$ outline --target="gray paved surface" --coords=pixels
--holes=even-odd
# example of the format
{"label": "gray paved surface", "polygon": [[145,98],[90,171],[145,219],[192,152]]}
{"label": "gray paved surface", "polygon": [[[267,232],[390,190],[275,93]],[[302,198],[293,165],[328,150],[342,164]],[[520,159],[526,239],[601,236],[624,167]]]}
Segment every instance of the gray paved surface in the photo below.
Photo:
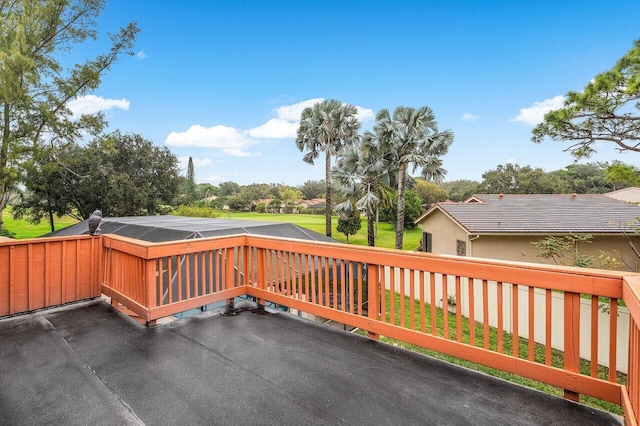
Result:
{"label": "gray paved surface", "polygon": [[231,317],[208,313],[151,329],[144,328],[101,302],[46,312],[0,321],[0,425],[64,424],[69,425],[133,424],[166,425],[182,424],[269,425],[377,425],[470,424],[487,425],[566,424],[593,425],[619,424],[620,418],[393,347],[282,314],[261,315],[245,312]]}

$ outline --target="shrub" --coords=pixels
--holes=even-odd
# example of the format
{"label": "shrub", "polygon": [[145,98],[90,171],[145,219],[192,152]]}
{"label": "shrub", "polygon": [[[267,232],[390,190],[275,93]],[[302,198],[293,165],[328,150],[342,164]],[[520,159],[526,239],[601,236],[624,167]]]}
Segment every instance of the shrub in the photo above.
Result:
{"label": "shrub", "polygon": [[194,217],[215,218],[219,217],[219,213],[210,208],[206,207],[199,207],[192,205],[182,205],[175,210],[171,213],[172,215]]}

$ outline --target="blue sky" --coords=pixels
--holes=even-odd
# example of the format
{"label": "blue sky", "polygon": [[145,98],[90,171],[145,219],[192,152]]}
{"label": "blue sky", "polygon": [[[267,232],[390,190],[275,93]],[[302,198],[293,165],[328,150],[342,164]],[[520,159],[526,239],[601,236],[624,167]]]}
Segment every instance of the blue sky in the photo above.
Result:
{"label": "blue sky", "polygon": [[[325,177],[322,161],[313,166],[304,163],[293,141],[301,108],[320,99],[334,98],[359,107],[364,129],[372,128],[374,114],[382,108],[431,106],[441,129],[452,129],[456,138],[444,161],[448,181],[459,179],[481,180],[482,173],[508,161],[552,171],[572,163],[572,157],[562,151],[567,145],[550,141],[535,145],[530,139],[535,122],[569,90],[580,90],[598,73],[610,68],[640,37],[640,1],[455,1],[215,1],[109,0],[98,22],[101,40],[84,46],[76,55],[94,56],[105,46],[106,34],[134,20],[142,30],[135,44],[135,56],[121,58],[92,95],[74,102],[73,111],[104,111],[112,129],[141,134],[159,146],[166,146],[184,161],[193,156],[197,182],[280,183],[295,185]],[[639,154],[618,154],[609,146],[603,144],[589,161],[619,160],[640,166]]]}

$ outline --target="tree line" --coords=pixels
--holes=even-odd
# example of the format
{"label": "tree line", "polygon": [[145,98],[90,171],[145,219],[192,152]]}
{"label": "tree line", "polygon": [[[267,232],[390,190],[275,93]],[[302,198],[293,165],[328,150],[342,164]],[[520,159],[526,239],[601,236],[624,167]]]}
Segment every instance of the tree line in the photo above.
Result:
{"label": "tree line", "polygon": [[[568,193],[591,194],[600,194],[631,186],[640,185],[640,169],[632,165],[616,162],[592,162],[584,164],[571,164],[561,169],[547,172],[540,168],[509,163],[484,172],[480,181],[464,179],[435,183],[420,177],[407,176],[406,181],[404,225],[405,229],[415,227],[415,220],[435,203],[448,200],[456,202],[465,201],[474,194],[485,193],[524,194],[564,194]],[[180,177],[181,183],[174,205],[189,205],[219,210],[226,208],[239,211],[255,211],[263,213],[306,213],[323,214],[325,209],[306,209],[295,205],[299,200],[325,199],[326,180],[308,180],[297,186],[290,186],[280,183],[256,183],[244,185],[229,181],[218,184],[188,182],[188,178]],[[379,187],[378,195],[364,190],[362,183],[354,187],[342,184],[344,163],[359,161],[367,164],[368,158],[350,148],[338,159],[338,166],[332,168],[335,179],[332,184],[333,204],[332,215],[338,215],[340,220],[355,222],[352,213],[366,210],[367,197],[374,197],[380,201],[373,206],[372,227],[378,221],[396,224],[398,196],[390,185]],[[345,204],[355,207],[346,209]],[[353,228],[355,224],[345,225]],[[356,202],[364,198],[361,203]]]}

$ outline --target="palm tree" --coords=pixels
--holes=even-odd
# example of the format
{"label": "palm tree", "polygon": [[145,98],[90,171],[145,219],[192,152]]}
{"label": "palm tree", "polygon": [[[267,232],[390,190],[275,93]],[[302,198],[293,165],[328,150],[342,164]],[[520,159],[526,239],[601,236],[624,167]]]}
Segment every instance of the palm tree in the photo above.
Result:
{"label": "palm tree", "polygon": [[[367,240],[369,246],[375,246],[375,232],[374,228],[375,218],[375,213],[385,193],[384,189],[389,186],[389,162],[372,133],[366,132],[361,143],[348,147],[340,158],[336,167],[332,168],[332,175],[341,185],[346,195],[350,197],[357,194],[365,194],[357,200],[355,208],[365,211],[367,216]],[[350,199],[335,206],[337,212],[345,214],[350,212],[354,207]]]}
{"label": "palm tree", "polygon": [[408,169],[409,165],[413,165],[413,173],[418,167],[422,167],[422,176],[426,179],[431,181],[440,182],[446,173],[442,166],[441,156],[446,154],[454,138],[453,133],[449,130],[439,132],[434,112],[430,108],[425,106],[418,109],[400,106],[395,109],[392,117],[387,109],[381,110],[376,117],[375,133],[381,144],[392,154],[397,170],[397,191],[398,203],[396,223],[396,234],[395,249],[402,249],[404,228],[405,202],[405,188]]}
{"label": "palm tree", "polygon": [[356,117],[357,110],[355,106],[349,105],[333,99],[323,101],[303,110],[299,127],[297,132],[296,145],[300,151],[308,150],[302,160],[312,165],[321,152],[325,152],[326,207],[325,211],[326,221],[326,235],[331,237],[331,214],[332,210],[331,195],[331,178],[330,173],[332,156],[338,155],[344,148],[358,139],[358,131],[360,127],[360,123]]}

